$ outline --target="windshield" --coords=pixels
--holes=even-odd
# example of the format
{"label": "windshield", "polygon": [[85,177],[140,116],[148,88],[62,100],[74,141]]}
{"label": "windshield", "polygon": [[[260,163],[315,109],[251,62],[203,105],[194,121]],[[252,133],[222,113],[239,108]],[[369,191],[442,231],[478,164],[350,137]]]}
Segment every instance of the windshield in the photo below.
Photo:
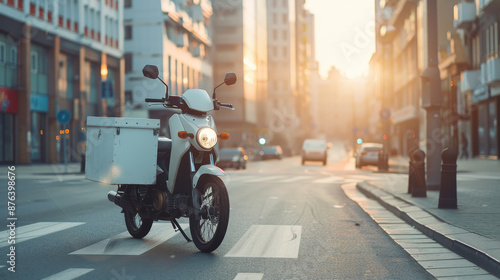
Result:
{"label": "windshield", "polygon": [[304,143],[304,147],[309,148],[316,148],[321,149],[326,148],[326,143],[323,141],[309,141]]}

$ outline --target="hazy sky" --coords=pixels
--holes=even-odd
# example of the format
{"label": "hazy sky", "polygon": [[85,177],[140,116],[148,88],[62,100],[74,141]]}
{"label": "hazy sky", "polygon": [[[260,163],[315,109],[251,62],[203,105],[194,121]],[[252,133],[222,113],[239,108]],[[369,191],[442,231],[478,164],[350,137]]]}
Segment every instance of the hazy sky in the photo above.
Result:
{"label": "hazy sky", "polygon": [[374,0],[306,0],[306,8],[315,15],[316,31],[316,58],[319,62],[320,75],[326,77],[329,69],[334,66],[343,73],[350,77],[366,74],[368,69],[368,62],[375,48],[374,29]]}

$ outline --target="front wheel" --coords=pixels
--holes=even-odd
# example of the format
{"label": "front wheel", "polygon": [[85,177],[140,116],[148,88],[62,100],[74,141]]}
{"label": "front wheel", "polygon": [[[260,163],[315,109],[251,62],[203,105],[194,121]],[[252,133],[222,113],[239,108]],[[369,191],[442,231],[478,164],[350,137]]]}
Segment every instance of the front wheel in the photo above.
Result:
{"label": "front wheel", "polygon": [[124,211],[124,214],[126,226],[128,231],[132,237],[140,239],[141,238],[145,237],[149,232],[151,228],[153,223],[153,219],[149,219],[141,218],[139,214],[137,213],[134,214],[126,211]]}
{"label": "front wheel", "polygon": [[200,193],[201,203],[201,214],[198,221],[193,213],[190,217],[190,230],[193,241],[198,249],[203,252],[211,252],[218,248],[226,234],[229,218],[229,199],[227,191],[222,181],[217,178],[208,178],[199,183],[197,188]]}

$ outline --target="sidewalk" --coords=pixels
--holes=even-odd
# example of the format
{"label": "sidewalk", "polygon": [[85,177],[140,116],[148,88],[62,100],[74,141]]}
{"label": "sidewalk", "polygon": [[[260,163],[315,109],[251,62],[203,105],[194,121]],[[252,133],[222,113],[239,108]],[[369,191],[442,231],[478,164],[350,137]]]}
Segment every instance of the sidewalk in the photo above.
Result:
{"label": "sidewalk", "polygon": [[36,175],[43,176],[66,175],[76,175],[80,174],[84,177],[84,173],[80,172],[80,163],[71,162],[67,164],[67,169],[63,163],[58,163],[52,164],[42,163],[28,164],[24,165],[20,164],[4,165],[0,166],[1,167],[7,169],[7,166],[15,166],[16,168],[15,172],[17,177],[21,178],[24,176],[29,176],[31,177]]}
{"label": "sidewalk", "polygon": [[500,161],[496,160],[480,159],[458,160],[457,165],[457,193],[458,209],[438,209],[439,191],[427,191],[427,198],[415,198],[408,194],[408,159],[398,157],[390,159],[390,167],[386,180],[358,183],[356,187],[366,195],[375,199],[390,211],[444,246],[500,278]]}

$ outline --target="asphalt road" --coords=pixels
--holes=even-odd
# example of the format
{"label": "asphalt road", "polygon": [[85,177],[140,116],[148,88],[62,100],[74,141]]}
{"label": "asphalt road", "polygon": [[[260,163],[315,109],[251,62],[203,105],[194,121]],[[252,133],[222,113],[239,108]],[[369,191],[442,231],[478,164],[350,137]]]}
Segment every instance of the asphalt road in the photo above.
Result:
{"label": "asphalt road", "polygon": [[[120,209],[106,199],[106,193],[116,187],[83,180],[83,175],[47,176],[43,175],[18,175],[16,194],[16,273],[8,272],[9,232],[5,227],[0,236],[1,259],[0,279],[250,279],[433,279],[404,249],[396,243],[354,202],[344,194],[341,185],[371,178],[380,179],[380,175],[367,170],[354,170],[352,160],[343,152],[332,151],[327,167],[315,162],[301,166],[299,157],[249,163],[246,170],[227,170],[230,177],[228,186],[231,209],[229,227],[222,245],[211,254],[199,253],[193,243],[187,243],[181,235],[172,231],[169,223],[155,223],[151,233],[142,240],[134,240],[128,235]],[[7,187],[1,191],[0,216],[7,225]],[[188,224],[188,219],[180,219],[180,224]],[[0,185],[7,186],[3,177]]]}

